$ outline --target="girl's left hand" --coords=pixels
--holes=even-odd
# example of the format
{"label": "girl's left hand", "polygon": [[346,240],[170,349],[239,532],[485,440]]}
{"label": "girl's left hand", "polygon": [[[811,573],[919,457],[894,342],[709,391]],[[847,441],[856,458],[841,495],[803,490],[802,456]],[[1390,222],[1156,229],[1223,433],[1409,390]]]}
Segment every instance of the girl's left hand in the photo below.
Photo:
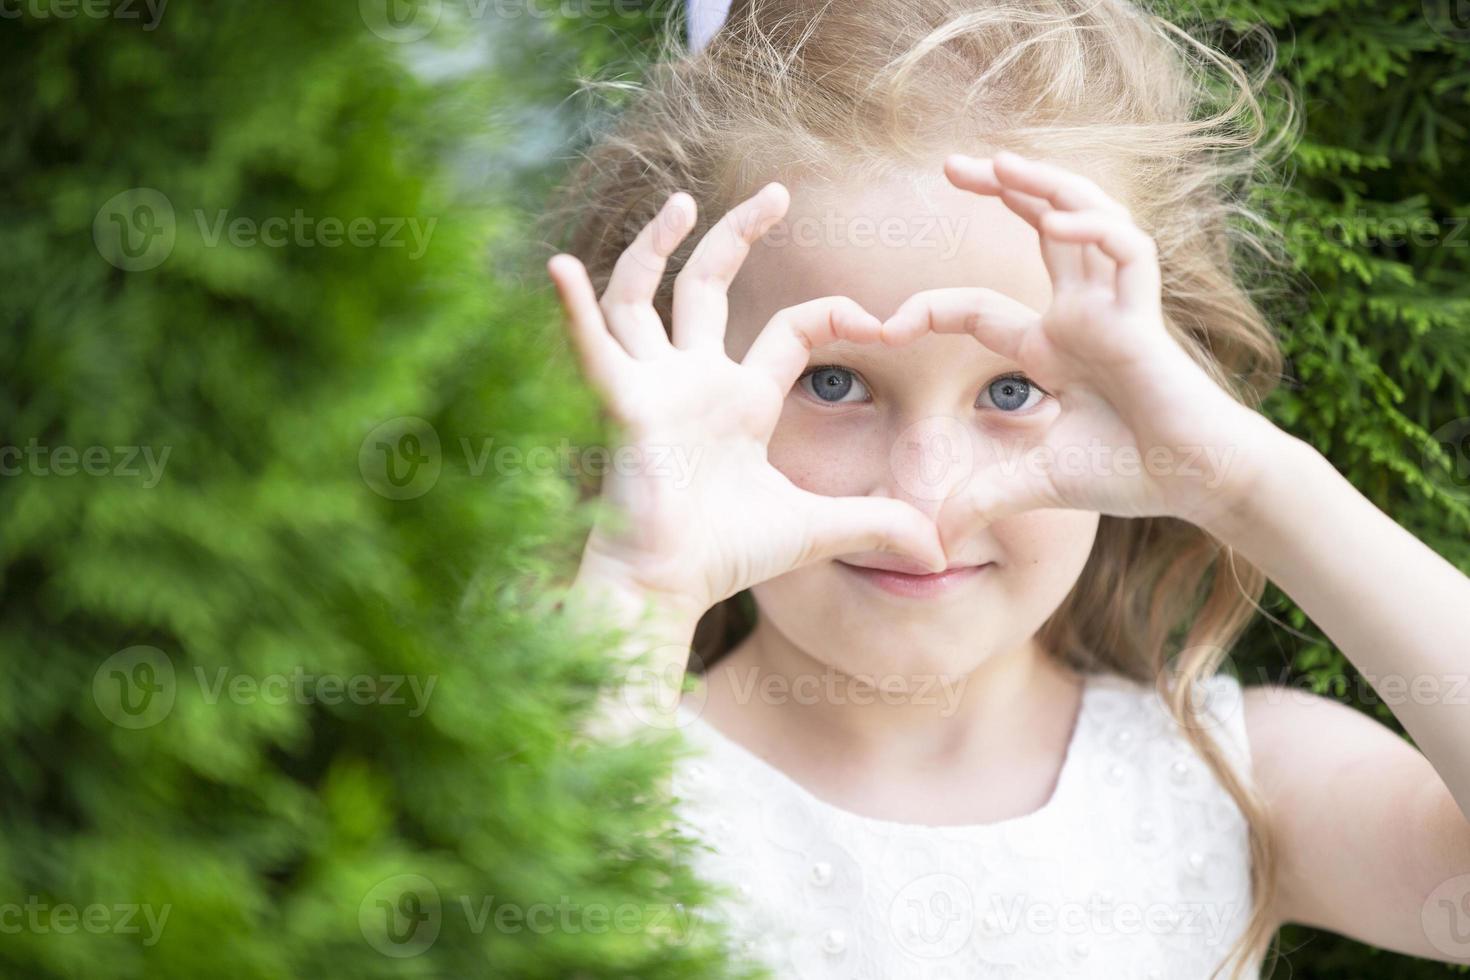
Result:
{"label": "girl's left hand", "polygon": [[975,470],[945,504],[938,518],[946,540],[961,530],[1032,508],[1072,508],[1122,516],[1171,516],[1206,525],[1237,505],[1281,431],[1261,415],[1237,401],[1207,373],[1166,329],[1161,306],[1161,277],[1154,240],[1136,226],[1126,208],[1085,177],[1061,167],[1003,151],[988,160],[953,154],[946,162],[946,177],[959,188],[997,197],[1036,229],[1054,291],[1049,308],[1042,314],[994,290],[979,288],[936,289],[914,295],[884,325],[884,337],[907,339],[924,331],[971,334],[984,346],[1014,361],[1029,380],[1059,401],[1060,411],[1043,432],[999,448],[999,459]]}

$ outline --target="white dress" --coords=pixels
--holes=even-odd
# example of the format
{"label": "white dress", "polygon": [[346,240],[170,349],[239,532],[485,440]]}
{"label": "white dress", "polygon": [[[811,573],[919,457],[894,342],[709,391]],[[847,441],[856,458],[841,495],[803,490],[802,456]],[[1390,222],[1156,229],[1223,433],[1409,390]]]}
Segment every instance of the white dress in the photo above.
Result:
{"label": "white dress", "polygon": [[[706,880],[729,888],[713,913],[729,922],[736,955],[755,957],[781,978],[1107,978],[1111,980],[1205,980],[1226,955],[1249,919],[1251,892],[1246,822],[1231,798],[1186,740],[1151,687],[1109,673],[1086,677],[1081,708],[1053,795],[1038,811],[980,826],[930,826],[868,818],[827,803],[681,706],[681,729],[698,750],[677,763],[673,784],[680,820],[703,843],[696,866]],[[1249,761],[1239,683],[1223,673],[1202,682],[1205,730],[1220,743],[1237,771],[1249,779]],[[1258,978],[1259,958],[1242,976]]]}

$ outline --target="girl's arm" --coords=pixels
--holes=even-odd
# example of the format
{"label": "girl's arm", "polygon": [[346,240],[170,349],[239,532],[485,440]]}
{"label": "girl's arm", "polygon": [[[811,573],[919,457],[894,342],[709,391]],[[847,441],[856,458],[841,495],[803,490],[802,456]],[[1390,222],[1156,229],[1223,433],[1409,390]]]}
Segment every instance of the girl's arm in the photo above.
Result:
{"label": "girl's arm", "polygon": [[639,584],[621,568],[594,555],[585,553],[576,577],[565,595],[561,609],[573,621],[593,628],[599,636],[611,634],[621,637],[615,649],[608,651],[616,663],[614,683],[602,693],[602,699],[589,719],[586,733],[600,741],[619,740],[636,734],[644,728],[666,730],[678,726],[677,710],[692,645],[702,611],[681,596],[658,594]]}
{"label": "girl's arm", "polygon": [[1324,927],[1388,948],[1433,958],[1470,961],[1470,579],[1369,502],[1314,448],[1281,432],[1276,452],[1239,467],[1240,483],[1228,493],[1233,503],[1205,528],[1260,568],[1308,614],[1376,690],[1417,744],[1422,754],[1374,720],[1328,699],[1277,686],[1248,690],[1246,718],[1257,780],[1274,811],[1281,866],[1278,917]]}
{"label": "girl's arm", "polygon": [[[1121,516],[1169,516],[1194,522],[1259,566],[1311,616],[1388,702],[1424,754],[1378,722],[1333,701],[1272,685],[1248,691],[1244,710],[1257,784],[1266,797],[1270,833],[1279,847],[1277,919],[1320,926],[1379,945],[1443,961],[1470,962],[1470,616],[1470,580],[1361,496],[1320,454],[1228,395],[1174,340],[1163,319],[1157,243],[1134,223],[1128,209],[1088,178],[1057,164],[1002,151],[987,159],[953,155],[945,172],[956,186],[1000,199],[1035,228],[1054,285],[1051,306],[1042,314],[986,288],[938,290],[912,298],[884,326],[897,337],[920,329],[972,333],[983,345],[1013,359],[1063,406],[1037,456],[1019,452],[973,476],[962,494],[947,501],[939,519],[945,541],[1005,515],[1037,507],[1071,507]],[[1098,462],[1081,469],[1050,464],[1069,454]]]}

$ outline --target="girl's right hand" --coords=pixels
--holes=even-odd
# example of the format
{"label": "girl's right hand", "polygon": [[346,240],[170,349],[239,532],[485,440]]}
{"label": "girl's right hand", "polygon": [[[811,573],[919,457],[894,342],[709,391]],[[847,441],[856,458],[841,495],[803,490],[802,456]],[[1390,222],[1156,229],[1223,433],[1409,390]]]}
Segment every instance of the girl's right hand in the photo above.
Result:
{"label": "girl's right hand", "polygon": [[730,285],[754,243],[784,216],[791,200],[785,187],[774,182],[733,210],[707,233],[674,283],[672,342],[652,305],[669,257],[696,224],[695,202],[687,193],[675,193],[620,258],[600,301],[581,263],[574,256],[559,254],[548,263],[585,374],[599,393],[625,439],[614,459],[638,458],[638,467],[612,466],[603,483],[605,509],[587,543],[579,576],[652,598],[694,620],[718,601],[798,567],[849,553],[886,550],[938,571],[947,563],[934,522],[907,503],[884,497],[826,497],[798,488],[768,462],[766,449],[788,393],[806,369],[811,349],[837,341],[882,342],[882,323],[849,298],[825,297],[782,310],[768,322],[740,363],[729,359],[724,347]]}

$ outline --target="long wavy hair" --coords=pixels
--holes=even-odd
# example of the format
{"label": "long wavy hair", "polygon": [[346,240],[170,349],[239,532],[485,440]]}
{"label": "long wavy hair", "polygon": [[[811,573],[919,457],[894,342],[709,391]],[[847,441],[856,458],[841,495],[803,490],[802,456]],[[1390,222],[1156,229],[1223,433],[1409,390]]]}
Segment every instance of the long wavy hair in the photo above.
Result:
{"label": "long wavy hair", "polygon": [[[641,81],[584,79],[583,88],[617,108],[558,189],[543,216],[543,238],[581,258],[600,294],[618,258],[674,191],[689,191],[700,204],[699,224],[672,258],[654,306],[670,324],[673,280],[706,229],[766,181],[811,174],[856,182],[914,170],[950,150],[982,155],[1002,147],[1039,158],[1103,160],[1125,185],[1124,204],[1158,246],[1166,326],[1196,360],[1236,398],[1253,407],[1281,380],[1282,356],[1260,304],[1268,271],[1288,266],[1283,238],[1252,201],[1296,143],[1300,119],[1292,90],[1274,73],[1275,42],[1262,28],[1227,36],[1234,46],[1258,45],[1250,59],[1226,53],[1226,27],[1148,12],[1127,0],[735,0],[728,21],[703,50],[692,53],[670,33]],[[1230,965],[1232,978],[1263,958],[1272,941],[1275,853],[1266,828],[1264,802],[1209,735],[1196,697],[1257,610],[1265,576],[1196,526],[1169,518],[1124,519],[1103,516],[1086,568],[1037,638],[1048,652],[1080,672],[1108,671],[1153,684],[1184,734],[1237,803],[1249,827],[1252,897],[1251,917],[1215,974]],[[753,625],[754,605],[746,592],[709,610],[696,635],[694,664],[710,665]]]}

